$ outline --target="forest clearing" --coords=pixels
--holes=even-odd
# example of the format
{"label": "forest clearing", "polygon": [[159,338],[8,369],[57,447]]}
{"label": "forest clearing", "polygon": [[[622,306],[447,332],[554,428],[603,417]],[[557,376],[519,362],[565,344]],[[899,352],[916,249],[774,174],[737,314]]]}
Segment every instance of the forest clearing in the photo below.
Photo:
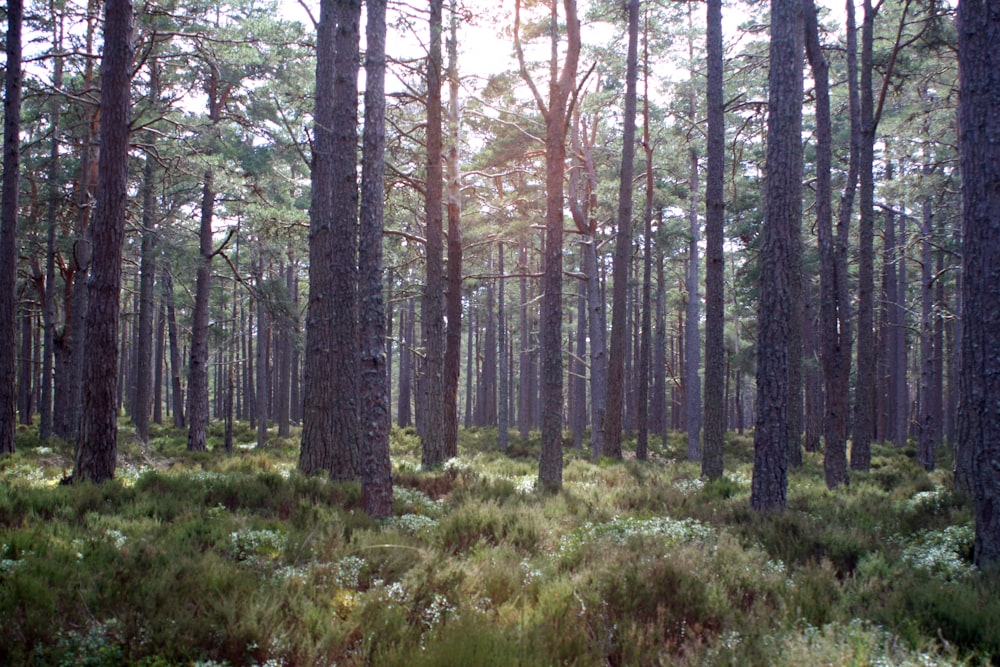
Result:
{"label": "forest clearing", "polygon": [[421,470],[419,441],[412,430],[393,430],[395,496],[392,516],[373,521],[360,509],[360,486],[297,473],[297,440],[271,437],[265,447],[255,446],[255,432],[242,425],[233,454],[221,450],[222,425],[212,424],[210,452],[187,452],[183,430],[154,427],[150,446],[128,445],[117,480],[103,485],[59,486],[71,460],[71,449],[59,442],[44,446],[25,430],[16,456],[0,459],[0,663],[50,665],[658,665],[985,665],[1000,658],[1000,583],[972,566],[971,507],[949,490],[949,473],[924,471],[916,462],[914,447],[875,446],[871,471],[853,476],[850,486],[832,493],[824,486],[820,456],[810,453],[790,478],[788,509],[773,515],[749,509],[752,441],[736,435],[727,441],[727,475],[707,482],[686,458],[683,433],[653,445],[649,462],[590,460],[568,446],[563,490],[554,494],[536,489],[537,434],[500,452],[494,429],[461,431],[460,455],[437,470]]}

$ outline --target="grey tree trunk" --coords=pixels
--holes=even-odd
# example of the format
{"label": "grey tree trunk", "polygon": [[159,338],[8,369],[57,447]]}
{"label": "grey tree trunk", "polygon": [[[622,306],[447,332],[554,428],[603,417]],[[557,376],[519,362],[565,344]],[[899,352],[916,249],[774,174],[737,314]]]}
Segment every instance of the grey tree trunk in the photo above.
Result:
{"label": "grey tree trunk", "polygon": [[508,376],[509,369],[506,315],[504,251],[503,242],[498,242],[498,273],[500,277],[498,296],[498,335],[499,357],[498,418],[497,424],[498,430],[498,446],[501,450],[505,450],[509,447],[510,403],[509,397],[511,388]]}
{"label": "grey tree trunk", "polygon": [[365,65],[366,81],[362,165],[359,259],[359,314],[361,342],[360,414],[363,439],[360,466],[363,509],[372,517],[381,518],[392,514],[393,492],[389,443],[391,401],[386,364],[386,321],[383,297],[383,262],[382,241],[384,222],[384,206],[385,98],[384,92],[386,27],[385,0],[369,0],[366,6],[367,12]]}
{"label": "grey tree trunk", "polygon": [[929,196],[923,201],[922,212],[921,265],[921,305],[920,338],[921,370],[919,400],[919,422],[918,461],[926,470],[934,470],[936,449],[940,431],[939,415],[934,412],[934,382],[937,352],[934,347],[934,284],[932,244],[933,240],[933,212],[931,200]]}
{"label": "grey tree trunk", "polygon": [[15,403],[16,399],[16,371],[15,346],[9,343],[15,340],[17,267],[17,251],[16,234],[19,194],[21,95],[22,86],[21,51],[21,39],[23,15],[23,0],[9,0],[7,7],[6,58],[5,71],[2,200],[0,204],[0,296],[0,336],[8,343],[0,346],[0,454],[14,453],[16,425]]}
{"label": "grey tree trunk", "polygon": [[[46,187],[47,192],[46,221],[47,231],[43,311],[43,330],[42,384],[40,389],[39,422],[39,438],[44,441],[51,438],[53,430],[53,364],[55,355],[56,335],[55,328],[56,300],[55,275],[56,233],[58,206],[61,195],[60,141],[61,127],[61,100],[56,96],[51,97],[49,115],[50,130],[52,135]],[[54,58],[53,73],[53,90],[61,90],[63,85],[63,58],[61,53]],[[54,47],[57,52],[62,52],[62,26],[58,22],[55,31]]]}
{"label": "grey tree trunk", "polygon": [[82,414],[75,453],[72,481],[101,483],[114,477],[117,451],[117,424],[116,387],[118,364],[117,336],[120,307],[122,244],[124,233],[127,197],[129,134],[131,115],[130,82],[134,51],[133,36],[133,8],[130,0],[109,0],[105,5],[104,42],[101,69],[100,138],[99,179],[91,235],[93,242],[93,266],[90,279],[84,343],[87,352],[83,367],[82,384],[84,388]]}
{"label": "grey tree trunk", "polygon": [[143,205],[140,269],[139,306],[137,334],[135,403],[133,407],[133,423],[135,427],[136,437],[142,443],[148,443],[151,395],[153,348],[153,325],[155,305],[154,288],[156,270],[155,201],[154,191],[155,167],[153,158],[147,155],[144,167],[142,194]]}
{"label": "grey tree trunk", "polygon": [[800,33],[802,29],[801,0],[771,0],[771,30],[765,201],[766,209],[761,259],[757,369],[757,413],[754,436],[754,463],[750,503],[756,511],[770,511],[785,507],[787,487],[787,413],[789,401],[788,373],[791,313],[790,288],[793,252],[793,237],[801,219],[802,154],[801,149],[802,100],[801,51]]}
{"label": "grey tree trunk", "polygon": [[873,68],[874,10],[870,0],[865,0],[862,30],[862,42],[860,98],[859,211],[857,346],[856,348],[857,370],[855,387],[854,424],[851,457],[851,468],[857,470],[867,470],[870,460],[870,446],[874,429],[875,346],[874,335],[874,154],[875,126],[872,81]]}
{"label": "grey tree trunk", "polygon": [[359,353],[357,333],[357,269],[358,215],[357,157],[359,43],[361,0],[322,0],[317,38],[315,133],[312,172],[312,199],[310,205],[309,289],[303,386],[304,401],[302,442],[298,466],[304,474],[326,469],[333,480],[349,480],[358,477],[360,456],[357,375]]}
{"label": "grey tree trunk", "polygon": [[449,147],[447,157],[447,268],[445,353],[443,365],[444,399],[443,411],[444,429],[444,458],[457,457],[458,425],[458,392],[460,376],[462,319],[462,254],[461,199],[459,161],[460,124],[457,26],[459,13],[456,0],[452,1],[448,46],[449,64],[448,72],[449,88]]}
{"label": "grey tree trunk", "polygon": [[639,0],[629,0],[627,4],[628,14],[628,39],[626,69],[626,87],[623,123],[622,154],[619,176],[617,229],[613,271],[612,321],[609,347],[608,390],[604,426],[603,455],[621,460],[626,383],[626,339],[629,334],[626,314],[632,251],[632,203],[637,96],[638,58],[638,22]]}
{"label": "grey tree trunk", "polygon": [[[689,152],[689,204],[688,217],[689,227],[687,273],[685,281],[686,298],[685,325],[683,334],[684,356],[683,376],[684,388],[684,418],[687,437],[687,452],[689,461],[701,461],[701,422],[700,341],[700,297],[699,292],[700,270],[699,250],[700,228],[698,213],[698,155],[692,148]],[[693,119],[693,101],[689,112]]]}
{"label": "grey tree trunk", "polygon": [[171,267],[169,263],[164,268],[161,282],[162,288],[162,296],[166,305],[167,324],[169,347],[171,386],[170,394],[173,407],[173,423],[176,428],[183,428],[185,424],[184,407],[184,394],[181,377],[181,355],[173,291],[173,284]]}
{"label": "grey tree trunk", "polygon": [[975,563],[982,568],[994,567],[1000,560],[1000,446],[1000,324],[1000,282],[996,261],[1000,253],[1000,190],[997,186],[1000,169],[1000,88],[997,84],[997,74],[1000,70],[1000,6],[985,0],[963,0],[958,7],[958,49],[960,80],[960,156],[963,180],[962,301],[963,329],[959,442],[972,449],[972,476],[975,504]]}
{"label": "grey tree trunk", "polygon": [[443,301],[445,290],[443,259],[443,236],[442,109],[441,88],[442,54],[441,50],[442,28],[442,0],[430,0],[430,39],[426,64],[427,98],[425,212],[426,238],[425,250],[426,274],[422,304],[423,343],[425,352],[421,385],[423,398],[422,463],[426,468],[442,465],[446,452],[445,443],[444,382],[445,332]]}
{"label": "grey tree trunk", "polygon": [[722,5],[721,0],[709,0],[707,4],[708,140],[706,187],[706,291],[704,422],[704,447],[702,463],[702,475],[711,479],[721,477],[723,473],[723,446],[726,427],[723,384],[725,380],[724,317],[724,277],[725,269],[724,246],[724,173],[725,129],[724,125]]}

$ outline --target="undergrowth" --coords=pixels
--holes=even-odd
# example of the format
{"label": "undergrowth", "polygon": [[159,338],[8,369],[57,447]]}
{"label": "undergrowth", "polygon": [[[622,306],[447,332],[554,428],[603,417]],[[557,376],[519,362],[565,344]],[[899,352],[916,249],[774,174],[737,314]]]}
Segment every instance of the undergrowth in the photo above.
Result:
{"label": "undergrowth", "polygon": [[591,461],[582,453],[567,448],[563,490],[554,494],[535,490],[537,439],[513,439],[509,452],[498,451],[495,430],[463,431],[459,456],[437,470],[421,469],[419,439],[411,429],[393,431],[394,516],[376,523],[360,510],[360,487],[296,473],[297,439],[272,438],[260,449],[247,425],[239,425],[233,453],[221,450],[222,428],[213,424],[210,452],[188,453],[182,431],[156,426],[149,446],[138,446],[123,427],[117,480],[99,487],[59,485],[71,467],[72,449],[62,442],[41,443],[30,428],[18,432],[18,453],[0,461],[0,664],[57,665],[684,665],[869,665],[987,664],[1000,659],[1000,581],[973,568],[970,507],[952,492],[949,475],[920,470],[910,450],[875,446],[871,472],[854,474],[848,487],[831,492],[822,484],[822,460],[814,453],[790,477],[787,511],[762,516],[749,510],[752,442],[733,435],[727,444],[728,471],[722,480],[703,481],[680,436],[653,445],[649,461]]}

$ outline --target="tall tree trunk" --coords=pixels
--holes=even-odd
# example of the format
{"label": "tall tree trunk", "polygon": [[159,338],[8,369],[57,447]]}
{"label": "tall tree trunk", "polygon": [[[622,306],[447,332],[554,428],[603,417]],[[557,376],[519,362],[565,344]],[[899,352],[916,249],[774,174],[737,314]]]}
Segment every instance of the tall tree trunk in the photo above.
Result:
{"label": "tall tree trunk", "polygon": [[[689,152],[689,206],[688,217],[689,227],[687,273],[685,281],[686,301],[686,308],[684,336],[684,417],[687,436],[687,447],[688,461],[701,461],[701,421],[700,342],[699,249],[700,230],[697,199],[698,186],[698,155],[692,148]],[[693,101],[689,112],[693,120]]]}
{"label": "tall tree trunk", "polygon": [[667,364],[666,351],[666,319],[665,300],[664,257],[662,252],[657,253],[657,288],[656,311],[656,328],[653,361],[654,374],[653,387],[652,410],[653,422],[650,428],[661,436],[661,443],[665,444],[669,422],[667,418],[667,387],[666,368]]}
{"label": "tall tree trunk", "polygon": [[[147,154],[144,165],[142,189],[142,222],[139,281],[139,305],[137,335],[135,403],[133,414],[133,421],[137,439],[143,444],[148,443],[151,394],[153,351],[153,332],[155,301],[154,288],[156,271],[155,190],[155,165],[153,157]],[[159,101],[159,80],[157,63],[154,59],[151,64],[150,98],[154,103]],[[155,144],[154,133],[149,133],[146,139],[150,147]]]}
{"label": "tall tree trunk", "polygon": [[[936,449],[939,430],[938,416],[933,411],[934,377],[936,366],[935,358],[937,352],[934,348],[934,284],[932,244],[933,240],[933,212],[931,198],[927,196],[922,205],[921,263],[921,305],[920,338],[921,372],[920,376],[918,461],[926,470],[934,470]],[[925,174],[930,172],[925,167]]]}
{"label": "tall tree trunk", "polygon": [[461,358],[462,308],[462,244],[459,160],[460,127],[457,31],[459,13],[456,0],[452,0],[450,24],[450,37],[448,41],[449,125],[450,144],[447,156],[447,268],[445,353],[443,365],[444,399],[444,457],[449,458],[457,456],[458,426],[458,393]]}
{"label": "tall tree trunk", "polygon": [[84,344],[87,352],[83,368],[83,410],[76,444],[73,481],[101,483],[114,477],[117,451],[117,413],[115,401],[118,358],[117,335],[120,306],[122,246],[124,235],[128,161],[130,112],[130,81],[134,50],[133,38],[133,11],[131,0],[108,0],[105,4],[104,41],[101,71],[100,137],[99,180],[91,234],[94,246]]}
{"label": "tall tree trunk", "polygon": [[894,329],[893,334],[896,339],[894,344],[895,356],[890,363],[890,372],[893,376],[894,398],[894,415],[893,440],[898,447],[906,446],[909,427],[909,392],[907,376],[908,354],[906,336],[907,331],[906,318],[906,290],[908,279],[907,275],[906,256],[907,235],[905,214],[887,213],[888,217],[887,225],[898,219],[896,261],[896,296]]}
{"label": "tall tree trunk", "polygon": [[[45,441],[51,438],[53,429],[53,365],[56,334],[55,329],[56,301],[55,274],[56,234],[58,207],[61,196],[60,140],[61,128],[61,100],[55,94],[50,100],[49,118],[50,130],[52,136],[47,177],[47,192],[46,221],[47,231],[43,315],[44,341],[43,350],[39,434],[40,439]],[[61,17],[52,16],[54,27],[54,50],[58,52],[54,59],[52,84],[54,90],[61,91],[63,86],[62,27]]]}
{"label": "tall tree trunk", "polygon": [[498,322],[499,373],[498,402],[498,447],[502,450],[506,450],[509,446],[510,408],[510,401],[511,385],[509,381],[509,359],[507,351],[508,345],[505,286],[504,248],[503,243],[498,242],[498,270],[499,278],[497,318]]}
{"label": "tall tree trunk", "polygon": [[[569,376],[568,401],[570,409],[570,426],[573,437],[573,449],[582,449],[584,433],[587,425],[586,383],[587,365],[584,360],[586,355],[587,343],[587,305],[586,296],[587,290],[586,281],[582,279],[576,282],[578,287],[576,322],[576,346],[571,358]],[[581,251],[580,264],[580,273],[585,275],[585,260]]]}
{"label": "tall tree trunk", "polygon": [[267,432],[271,414],[269,397],[271,384],[271,375],[268,362],[270,349],[271,327],[270,319],[263,296],[260,289],[263,278],[263,270],[259,268],[256,282],[259,295],[257,301],[256,325],[257,337],[256,372],[256,398],[255,402],[256,414],[257,448],[266,446],[268,437]]}
{"label": "tall tree trunk", "polygon": [[306,474],[326,469],[334,480],[356,479],[360,465],[357,377],[358,360],[357,319],[357,263],[358,217],[357,150],[360,0],[322,0],[317,42],[315,131],[312,173],[312,198],[310,207],[309,298],[306,328],[303,429],[298,469]]}
{"label": "tall tree trunk", "polygon": [[[0,339],[9,342],[15,340],[17,268],[17,251],[16,234],[19,192],[21,96],[22,84],[21,53],[21,38],[23,15],[23,0],[9,0],[7,8],[6,59],[5,68],[2,202],[0,206],[0,307]],[[0,454],[15,453],[15,440],[16,362],[13,344],[0,345]]]}
{"label": "tall tree trunk", "polygon": [[415,313],[415,302],[412,297],[407,300],[401,312],[402,321],[400,325],[401,337],[399,360],[397,419],[397,425],[401,428],[411,425],[411,413],[412,351],[414,332],[413,320]]}
{"label": "tall tree trunk", "polygon": [[801,53],[801,0],[771,0],[771,31],[765,199],[766,213],[760,259],[761,266],[757,374],[757,415],[754,434],[754,464],[751,494],[751,506],[758,511],[774,510],[785,507],[787,487],[787,428],[789,353],[791,314],[790,288],[793,253],[793,238],[801,219],[802,152],[801,147],[802,98]]}
{"label": "tall tree trunk", "polygon": [[804,300],[803,337],[805,405],[805,450],[809,452],[819,452],[822,447],[821,441],[824,425],[824,408],[823,381],[818,356],[817,320],[815,304],[815,286],[810,280],[803,293]]}
{"label": "tall tree trunk", "polygon": [[165,333],[166,317],[165,306],[161,298],[158,305],[155,326],[155,339],[152,388],[153,392],[152,399],[152,418],[154,423],[159,425],[163,423],[163,374],[166,350]]}
{"label": "tall tree trunk", "polygon": [[866,470],[870,462],[870,446],[874,429],[874,392],[875,378],[874,311],[874,146],[876,126],[872,83],[873,67],[874,20],[876,11],[869,0],[864,0],[864,16],[862,28],[860,103],[859,220],[857,346],[856,354],[857,370],[855,389],[854,424],[851,457],[851,468],[857,470]]}
{"label": "tall tree trunk", "polygon": [[1000,39],[1000,6],[985,0],[963,0],[958,7],[958,49],[960,80],[960,155],[963,181],[962,298],[963,329],[960,391],[959,442],[972,450],[972,476],[975,504],[975,562],[980,568],[994,567],[1000,560],[1000,446],[1000,330],[1000,284],[997,261],[1000,254],[1000,188],[996,187],[1000,174],[1000,86],[996,80],[1000,69],[1000,54],[996,47]]}
{"label": "tall tree trunk", "polygon": [[519,249],[519,263],[520,317],[519,391],[518,396],[519,401],[518,420],[519,435],[523,441],[528,438],[532,420],[531,371],[531,336],[527,279],[524,275],[527,271],[527,242],[523,233],[520,238]]}
{"label": "tall tree trunk", "polygon": [[445,287],[443,268],[443,236],[442,109],[441,88],[442,54],[441,50],[442,28],[442,0],[430,0],[430,39],[426,69],[427,97],[425,212],[426,238],[425,250],[426,274],[422,304],[423,337],[425,352],[422,379],[423,406],[425,411],[422,453],[422,465],[429,467],[439,466],[445,460],[444,384],[445,328],[443,306]]}
{"label": "tall tree trunk", "polygon": [[725,268],[724,245],[724,161],[725,141],[723,83],[724,51],[722,29],[722,0],[709,0],[707,4],[708,140],[706,186],[706,290],[704,421],[704,446],[701,475],[710,479],[722,477],[723,471],[723,446],[726,427],[723,385],[725,380],[724,313],[724,282]]}
{"label": "tall tree trunk", "polygon": [[359,258],[359,330],[361,343],[360,420],[364,446],[361,451],[360,472],[362,491],[362,506],[369,516],[379,518],[391,515],[393,495],[389,441],[391,421],[390,407],[391,401],[386,364],[386,321],[383,294],[383,259],[382,242],[384,222],[385,79],[386,0],[369,0],[366,5],[367,14],[365,67],[366,79],[360,212]]}
{"label": "tall tree trunk", "polygon": [[162,278],[162,296],[166,304],[167,324],[169,347],[171,383],[171,396],[173,408],[173,423],[176,428],[183,428],[185,424],[184,407],[184,394],[181,377],[181,355],[174,299],[172,273],[171,267],[168,263],[164,268]]}
{"label": "tall tree trunk", "polygon": [[33,312],[27,304],[22,304],[20,317],[21,323],[21,338],[20,367],[18,375],[18,403],[19,423],[26,425],[32,425],[33,405],[32,396],[33,392],[32,373],[32,326]]}
{"label": "tall tree trunk", "polygon": [[847,45],[848,72],[852,130],[848,182],[841,200],[836,239],[833,231],[831,170],[832,148],[828,67],[819,42],[814,0],[803,0],[806,50],[815,81],[816,113],[816,212],[820,262],[820,317],[822,336],[819,353],[826,395],[824,470],[827,487],[834,488],[847,480],[848,382],[849,365],[850,327],[847,299],[846,248],[858,163],[858,127],[856,121],[857,100],[855,78],[856,31],[854,27],[853,0],[848,0]]}
{"label": "tall tree trunk", "polygon": [[559,50],[557,4],[553,2],[550,26],[551,48],[549,95],[547,104],[542,98],[525,68],[519,37],[520,0],[515,5],[515,47],[523,76],[531,88],[546,125],[546,225],[543,261],[542,296],[542,315],[540,325],[541,372],[541,424],[542,438],[539,465],[539,483],[543,488],[554,489],[562,486],[562,454],[563,388],[561,332],[562,322],[562,274],[564,187],[567,115],[570,94],[575,87],[577,67],[580,53],[580,29],[575,0],[564,0],[567,42],[562,69],[558,68],[556,60]]}
{"label": "tall tree trunk", "polygon": [[[202,194],[199,239],[200,261],[197,268],[195,298],[193,310],[188,379],[188,437],[187,446],[189,451],[205,451],[207,447],[207,429],[209,417],[208,365],[209,361],[208,340],[209,314],[209,303],[211,288],[211,265],[213,254],[213,226],[216,195],[213,169],[209,166],[204,172]],[[207,87],[210,123],[207,152],[210,157],[215,152],[218,132],[217,128],[228,93],[222,90],[221,75],[215,62],[208,62],[210,71]]]}

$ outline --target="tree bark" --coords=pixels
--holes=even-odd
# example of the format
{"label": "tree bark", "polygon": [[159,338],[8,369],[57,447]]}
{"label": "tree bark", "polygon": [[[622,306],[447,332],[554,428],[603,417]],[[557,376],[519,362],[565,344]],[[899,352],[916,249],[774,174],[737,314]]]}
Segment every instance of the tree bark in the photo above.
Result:
{"label": "tree bark", "polygon": [[626,339],[629,331],[626,316],[632,249],[632,204],[637,96],[638,56],[638,0],[629,0],[627,4],[628,14],[628,39],[626,69],[626,88],[623,124],[622,154],[619,177],[616,246],[613,267],[612,323],[609,347],[608,390],[604,426],[603,456],[622,459],[623,416],[625,397],[625,379]]}
{"label": "tree bark", "polygon": [[761,265],[757,367],[757,413],[754,436],[754,463],[750,503],[756,511],[770,511],[785,507],[787,488],[787,432],[789,341],[792,305],[790,291],[793,234],[800,223],[802,170],[801,134],[802,112],[801,43],[798,36],[801,29],[801,0],[772,0],[765,200],[766,211],[760,260]]}
{"label": "tree bark", "polygon": [[358,349],[357,330],[357,247],[358,230],[357,149],[360,0],[322,0],[317,42],[315,129],[310,214],[309,270],[310,274],[305,356],[303,428],[299,470],[309,474],[325,469],[333,480],[356,479],[360,461],[357,378]]}
{"label": "tree bark", "polygon": [[[156,171],[153,157],[147,154],[144,165],[142,191],[142,221],[139,282],[139,305],[137,335],[135,400],[133,419],[137,439],[142,443],[148,443],[153,372],[153,332],[155,301],[154,288],[156,271],[155,184]],[[158,102],[159,93],[158,69],[155,60],[151,65],[151,85],[150,96],[154,102]],[[151,147],[156,140],[151,132],[146,138]]]}
{"label": "tree bark", "polygon": [[91,232],[93,244],[93,264],[89,285],[89,300],[86,318],[84,348],[87,352],[83,368],[83,408],[75,454],[73,481],[101,483],[114,477],[117,451],[117,412],[115,399],[118,364],[117,333],[120,307],[122,244],[125,224],[127,186],[130,112],[130,82],[134,50],[133,38],[133,8],[130,0],[108,0],[105,4],[104,40],[101,77],[99,182]]}
{"label": "tree bark", "polygon": [[458,56],[457,38],[458,12],[456,0],[452,0],[450,27],[450,37],[448,41],[449,119],[450,144],[447,156],[447,270],[445,352],[443,365],[444,399],[444,457],[449,458],[457,456],[458,428],[458,393],[461,359],[462,309],[462,254],[461,199],[459,163],[460,130]]}
{"label": "tree bark", "polygon": [[934,347],[934,299],[932,242],[933,230],[933,212],[931,199],[927,195],[922,206],[921,271],[921,305],[920,338],[921,370],[919,400],[919,417],[918,462],[927,470],[934,470],[936,449],[940,423],[933,409],[934,379],[937,352]]}
{"label": "tree bark", "polygon": [[366,79],[360,214],[359,257],[359,324],[361,344],[360,385],[361,410],[360,417],[364,445],[361,450],[360,473],[362,489],[362,507],[372,517],[381,518],[392,514],[393,489],[389,442],[391,400],[386,365],[386,321],[383,294],[383,260],[382,241],[384,222],[384,198],[385,106],[384,83],[385,73],[386,7],[385,0],[367,0],[367,11],[365,67]]}
{"label": "tree bark", "polygon": [[963,327],[960,389],[959,442],[972,449],[972,476],[975,504],[975,563],[983,569],[995,567],[1000,560],[1000,406],[996,398],[1000,395],[1000,54],[996,47],[1000,38],[1000,5],[986,0],[964,0],[958,6],[958,50],[960,81],[959,119],[963,201],[962,273],[962,313]]}
{"label": "tree bark", "polygon": [[506,312],[504,252],[503,242],[498,242],[498,273],[500,277],[498,291],[498,312],[497,310],[499,359],[498,416],[497,426],[498,430],[498,446],[502,451],[509,448],[510,404],[509,361],[507,350],[508,344],[507,339]]}
{"label": "tree bark", "polygon": [[865,0],[862,34],[860,101],[859,205],[858,289],[857,340],[857,371],[855,389],[854,424],[850,466],[856,470],[866,470],[870,462],[870,446],[874,429],[875,342],[874,337],[874,178],[873,174],[875,127],[873,92],[872,88],[874,25],[875,12],[870,0]]}
{"label": "tree bark", "polygon": [[723,86],[723,69],[724,55],[722,25],[722,0],[709,0],[707,4],[707,58],[708,80],[707,97],[708,119],[708,140],[706,186],[706,289],[704,424],[704,447],[702,463],[702,476],[712,479],[723,475],[723,446],[726,427],[723,385],[725,380],[724,316],[724,280],[725,268],[724,245],[724,162],[725,140]]}
{"label": "tree bark", "polygon": [[424,213],[426,229],[425,238],[426,274],[422,304],[422,324],[425,353],[423,367],[422,389],[424,413],[422,463],[427,468],[441,465],[445,459],[444,384],[445,328],[443,306],[445,287],[443,268],[443,234],[442,111],[441,86],[442,54],[441,50],[442,28],[442,0],[430,0],[430,37],[426,70],[427,92],[427,119],[426,134],[427,152]]}
{"label": "tree bark", "polygon": [[[5,67],[2,201],[0,208],[0,301],[0,339],[9,342],[15,341],[17,266],[17,251],[16,234],[19,198],[21,94],[22,87],[21,44],[23,13],[23,0],[9,0],[7,8],[6,59]],[[0,345],[0,454],[15,453],[16,362],[13,344]]]}

